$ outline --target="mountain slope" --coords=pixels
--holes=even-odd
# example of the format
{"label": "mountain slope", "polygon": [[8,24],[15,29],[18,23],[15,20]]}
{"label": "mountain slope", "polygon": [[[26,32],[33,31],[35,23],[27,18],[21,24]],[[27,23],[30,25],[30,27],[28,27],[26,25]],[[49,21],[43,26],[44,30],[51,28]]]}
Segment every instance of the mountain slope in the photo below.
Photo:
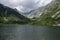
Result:
{"label": "mountain slope", "polygon": [[40,18],[35,21],[30,24],[39,25],[45,25],[49,26],[50,25],[51,26],[56,25],[60,25],[60,3],[59,2],[55,2],[55,4],[53,6],[47,5],[45,10],[41,16],[39,17]]}
{"label": "mountain slope", "polygon": [[8,23],[6,24],[12,24],[10,23],[17,24],[15,23],[20,24],[25,24],[29,22],[31,20],[22,15],[15,9],[13,9],[3,5],[4,4],[0,4],[0,23],[6,23],[4,24]]}
{"label": "mountain slope", "polygon": [[[45,10],[46,10],[46,6],[42,6],[44,7],[40,7],[36,9],[31,11],[27,17],[33,19],[35,19],[42,15]],[[50,6],[54,4],[55,0],[52,1],[52,2],[47,5],[51,5]]]}
{"label": "mountain slope", "polygon": [[45,8],[43,7],[41,7],[37,9],[31,11],[27,17],[33,19],[34,18],[38,18],[43,12]]}

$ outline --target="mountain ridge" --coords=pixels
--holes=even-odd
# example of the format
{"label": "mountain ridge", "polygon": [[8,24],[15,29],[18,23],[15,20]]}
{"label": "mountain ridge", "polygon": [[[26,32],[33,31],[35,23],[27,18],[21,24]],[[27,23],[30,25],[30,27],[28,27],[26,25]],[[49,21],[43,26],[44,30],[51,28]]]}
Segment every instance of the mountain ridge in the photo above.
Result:
{"label": "mountain ridge", "polygon": [[[27,17],[32,19],[35,18],[39,18],[39,15],[40,17],[45,10],[47,6],[46,4],[46,6],[40,7],[29,12],[28,16]],[[50,5],[50,4],[53,5],[55,1],[55,0],[52,1],[52,2],[47,5]]]}
{"label": "mountain ridge", "polygon": [[2,4],[0,4],[0,23],[7,23],[8,24],[13,23],[17,24],[15,23],[20,24],[25,24],[29,22],[30,20],[30,19],[22,15],[15,9],[13,9],[9,7],[5,6]]}

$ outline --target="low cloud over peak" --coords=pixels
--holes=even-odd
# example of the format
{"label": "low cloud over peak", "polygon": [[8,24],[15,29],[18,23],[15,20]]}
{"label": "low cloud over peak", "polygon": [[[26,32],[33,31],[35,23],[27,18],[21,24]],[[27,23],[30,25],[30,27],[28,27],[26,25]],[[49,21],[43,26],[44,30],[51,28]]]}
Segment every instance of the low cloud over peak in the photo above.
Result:
{"label": "low cloud over peak", "polygon": [[44,6],[51,2],[53,0],[0,0],[0,4],[1,3],[12,8],[16,8],[20,11],[25,12],[27,12],[33,9]]}

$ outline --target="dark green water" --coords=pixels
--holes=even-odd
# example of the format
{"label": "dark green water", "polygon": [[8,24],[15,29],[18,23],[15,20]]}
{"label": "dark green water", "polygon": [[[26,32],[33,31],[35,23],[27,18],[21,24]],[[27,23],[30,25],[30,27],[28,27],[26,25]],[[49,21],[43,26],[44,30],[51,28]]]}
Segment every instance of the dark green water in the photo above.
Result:
{"label": "dark green water", "polygon": [[24,26],[26,25],[22,26],[23,25],[19,26],[0,26],[0,40],[60,40],[60,27],[56,27],[58,26],[54,27],[51,26],[51,27],[46,26],[48,27],[44,26],[46,27],[38,26],[26,26],[28,25]]}

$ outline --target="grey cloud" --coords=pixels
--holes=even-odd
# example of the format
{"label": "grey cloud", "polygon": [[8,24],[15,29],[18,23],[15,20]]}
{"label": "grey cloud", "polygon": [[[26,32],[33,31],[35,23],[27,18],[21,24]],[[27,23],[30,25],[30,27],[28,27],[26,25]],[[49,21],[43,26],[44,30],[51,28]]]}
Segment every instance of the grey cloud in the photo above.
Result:
{"label": "grey cloud", "polygon": [[[0,4],[1,3],[12,8],[19,6],[22,6],[24,8],[18,8],[22,10],[22,11],[26,11],[26,12],[39,7],[40,6],[38,5],[42,6],[41,1],[44,3],[45,5],[46,2],[45,3],[42,1],[46,1],[46,0],[0,0]],[[50,0],[47,0],[48,1]],[[16,3],[16,1],[17,1],[17,2]],[[39,4],[39,3],[40,3],[41,4]]]}
{"label": "grey cloud", "polygon": [[36,5],[35,4],[33,1],[29,0],[30,1],[27,0],[20,3],[20,5],[21,5],[28,8],[31,8]]}

